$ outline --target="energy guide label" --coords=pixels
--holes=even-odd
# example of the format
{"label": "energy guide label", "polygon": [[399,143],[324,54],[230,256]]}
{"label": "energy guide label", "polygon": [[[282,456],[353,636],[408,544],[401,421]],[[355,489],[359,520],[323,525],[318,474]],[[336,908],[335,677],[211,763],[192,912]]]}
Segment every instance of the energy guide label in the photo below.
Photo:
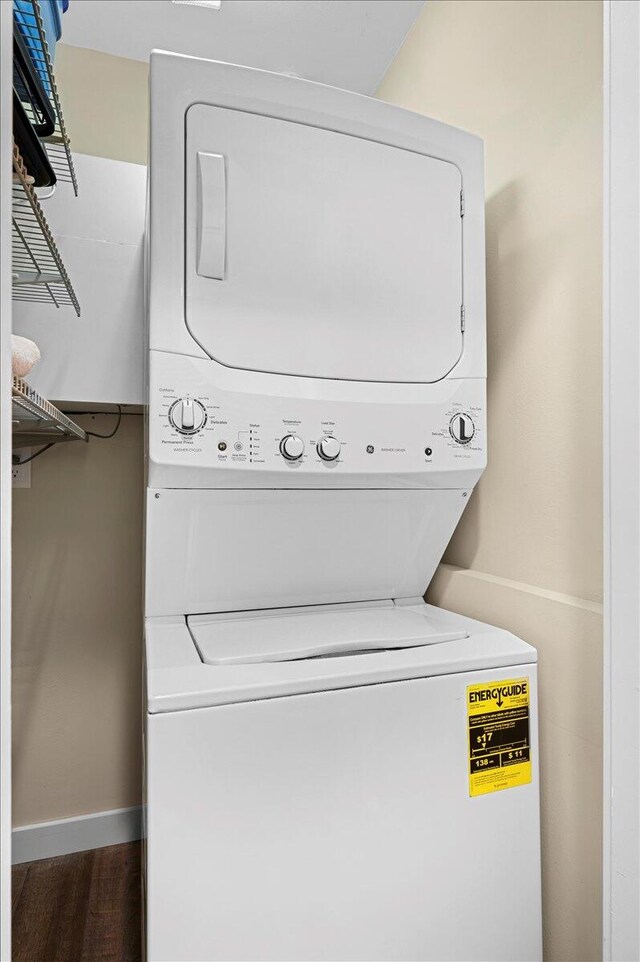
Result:
{"label": "energy guide label", "polygon": [[467,687],[467,704],[469,760],[469,794],[473,797],[529,783],[531,779],[529,678],[519,678],[483,683]]}

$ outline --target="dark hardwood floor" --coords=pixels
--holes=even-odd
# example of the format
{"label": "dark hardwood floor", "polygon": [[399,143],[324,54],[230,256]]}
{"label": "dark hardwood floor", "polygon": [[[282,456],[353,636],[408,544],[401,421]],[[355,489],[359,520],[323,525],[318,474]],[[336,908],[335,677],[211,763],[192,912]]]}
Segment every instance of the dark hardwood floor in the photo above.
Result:
{"label": "dark hardwood floor", "polygon": [[14,866],[12,876],[13,962],[139,962],[142,958],[141,921],[141,843],[134,842]]}

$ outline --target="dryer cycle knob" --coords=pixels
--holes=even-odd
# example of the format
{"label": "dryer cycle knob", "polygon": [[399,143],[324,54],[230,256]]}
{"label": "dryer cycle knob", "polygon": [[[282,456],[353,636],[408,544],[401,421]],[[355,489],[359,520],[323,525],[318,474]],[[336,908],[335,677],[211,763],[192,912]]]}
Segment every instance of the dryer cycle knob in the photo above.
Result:
{"label": "dryer cycle knob", "polygon": [[320,457],[326,461],[333,461],[337,459],[340,453],[341,447],[340,441],[336,438],[326,434],[317,444],[317,451]]}
{"label": "dryer cycle knob", "polygon": [[450,421],[449,430],[452,437],[458,444],[467,444],[473,439],[475,432],[475,425],[471,416],[465,413],[461,413],[453,416]]}
{"label": "dryer cycle knob", "polygon": [[299,460],[302,456],[304,452],[304,443],[302,439],[296,435],[289,434],[283,437],[280,443],[280,452],[287,460],[294,461]]}
{"label": "dryer cycle knob", "polygon": [[171,406],[169,413],[169,420],[172,426],[182,434],[196,434],[204,425],[207,418],[206,411],[203,404],[199,401],[188,397],[176,400]]}

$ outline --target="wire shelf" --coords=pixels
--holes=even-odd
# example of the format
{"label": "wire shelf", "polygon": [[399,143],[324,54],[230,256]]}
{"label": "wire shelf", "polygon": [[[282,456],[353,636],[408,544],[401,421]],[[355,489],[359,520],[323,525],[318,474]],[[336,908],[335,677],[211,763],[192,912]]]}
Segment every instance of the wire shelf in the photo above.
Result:
{"label": "wire shelf", "polygon": [[18,448],[65,441],[78,440],[88,441],[88,437],[85,431],[47,400],[41,396],[21,378],[13,376],[12,385],[12,403],[13,447]]}
{"label": "wire shelf", "polygon": [[[54,108],[55,118],[55,128],[50,137],[44,138],[45,147],[58,181],[71,183],[77,197],[78,186],[70,146],[70,141],[66,131],[62,109],[45,34],[40,8],[38,0],[22,0],[20,5],[14,3],[14,16],[28,45],[29,51],[48,95]],[[30,120],[34,122],[35,118],[30,109],[25,108]]]}
{"label": "wire shelf", "polygon": [[18,150],[14,143],[13,157],[14,179],[12,191],[12,262],[13,300],[53,303],[57,307],[68,305],[74,306],[77,316],[81,313],[79,303],[48,225]]}

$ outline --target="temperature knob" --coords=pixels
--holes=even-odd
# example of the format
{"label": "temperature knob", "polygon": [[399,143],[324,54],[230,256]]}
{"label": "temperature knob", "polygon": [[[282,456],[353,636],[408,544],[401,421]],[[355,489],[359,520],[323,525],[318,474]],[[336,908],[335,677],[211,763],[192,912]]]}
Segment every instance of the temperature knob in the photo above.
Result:
{"label": "temperature knob", "polygon": [[178,431],[183,434],[195,434],[203,427],[207,419],[206,410],[201,402],[188,397],[176,400],[172,405],[169,411],[169,420],[172,426]]}
{"label": "temperature knob", "polygon": [[467,413],[455,414],[451,419],[449,427],[450,433],[454,440],[460,444],[468,444],[472,439],[475,433],[475,426],[472,418]]}
{"label": "temperature knob", "polygon": [[317,451],[320,457],[326,461],[333,461],[337,459],[340,453],[341,447],[340,441],[334,437],[327,435],[320,439],[317,445]]}
{"label": "temperature knob", "polygon": [[290,434],[283,437],[280,443],[280,452],[287,460],[296,461],[300,459],[304,452],[304,442],[299,436]]}

